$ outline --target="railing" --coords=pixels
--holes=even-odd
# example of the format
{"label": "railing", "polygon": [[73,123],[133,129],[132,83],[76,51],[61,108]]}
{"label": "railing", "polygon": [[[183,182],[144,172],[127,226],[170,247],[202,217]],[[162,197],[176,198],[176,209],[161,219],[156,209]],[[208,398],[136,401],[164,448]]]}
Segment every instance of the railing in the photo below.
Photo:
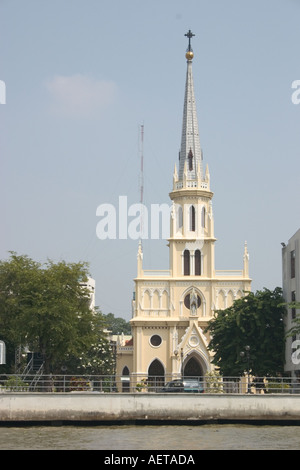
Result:
{"label": "railing", "polygon": [[[193,378],[189,377],[182,379],[178,376],[154,376],[148,377],[144,374],[127,376],[109,375],[40,375],[39,373],[27,375],[25,381],[21,375],[12,375],[6,374],[0,375],[0,393],[23,392],[72,393],[76,392],[105,393],[122,393],[126,392],[135,393],[163,393],[162,388],[168,382],[175,380],[179,380],[188,381],[192,379],[199,382],[201,391],[206,394],[285,394],[300,393],[300,378],[296,379],[289,377],[251,377],[249,383],[246,376],[240,377],[225,377],[210,375],[203,377],[197,377]],[[193,389],[186,388],[185,391],[193,391]]]}
{"label": "railing", "polygon": [[27,375],[31,370],[32,372],[33,361],[33,357],[31,357],[31,358],[27,364],[24,370],[21,375],[23,379],[25,379]]}
{"label": "railing", "polygon": [[201,181],[198,185],[198,181],[192,180],[186,180],[185,184],[181,181],[175,183],[175,189],[190,188],[198,188],[208,190],[209,188],[209,186],[207,182]]}
{"label": "railing", "polygon": [[[41,365],[37,372],[34,374],[32,379],[29,385],[29,389],[31,390],[35,390],[35,389],[43,375],[44,367],[44,366],[42,363]],[[25,379],[26,381],[26,378]]]}

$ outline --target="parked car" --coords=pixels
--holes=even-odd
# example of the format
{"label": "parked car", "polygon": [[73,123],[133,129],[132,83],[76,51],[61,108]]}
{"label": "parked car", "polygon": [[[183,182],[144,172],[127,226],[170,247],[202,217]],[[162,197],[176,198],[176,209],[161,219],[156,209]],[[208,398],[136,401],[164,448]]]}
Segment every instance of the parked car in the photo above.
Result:
{"label": "parked car", "polygon": [[203,384],[199,381],[196,379],[184,379],[182,380],[178,379],[169,382],[163,387],[157,391],[164,393],[166,392],[181,393],[203,393],[204,391]]}

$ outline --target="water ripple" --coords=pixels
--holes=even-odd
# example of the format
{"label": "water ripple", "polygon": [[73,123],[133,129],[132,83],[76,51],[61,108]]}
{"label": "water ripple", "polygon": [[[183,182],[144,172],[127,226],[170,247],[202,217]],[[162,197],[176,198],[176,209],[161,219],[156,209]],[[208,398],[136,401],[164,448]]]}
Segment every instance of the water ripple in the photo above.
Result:
{"label": "water ripple", "polygon": [[7,450],[152,450],[232,450],[300,450],[300,426],[268,426],[222,424],[218,425],[181,426],[173,425],[146,426],[140,425],[124,426],[52,426],[0,427],[0,450]]}

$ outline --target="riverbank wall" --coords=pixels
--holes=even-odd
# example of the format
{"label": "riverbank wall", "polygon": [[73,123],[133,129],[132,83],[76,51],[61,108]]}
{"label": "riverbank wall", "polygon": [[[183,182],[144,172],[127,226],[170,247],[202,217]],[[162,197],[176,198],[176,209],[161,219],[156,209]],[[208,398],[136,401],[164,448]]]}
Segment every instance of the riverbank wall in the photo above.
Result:
{"label": "riverbank wall", "polygon": [[196,394],[128,393],[98,393],[80,392],[63,394],[57,393],[37,393],[8,392],[0,394],[0,423],[23,422],[58,422],[62,423],[83,422],[109,422],[118,423],[144,421],[152,421],[164,423],[191,421],[202,421],[206,422],[215,421],[287,421],[300,422],[300,395],[274,395]]}

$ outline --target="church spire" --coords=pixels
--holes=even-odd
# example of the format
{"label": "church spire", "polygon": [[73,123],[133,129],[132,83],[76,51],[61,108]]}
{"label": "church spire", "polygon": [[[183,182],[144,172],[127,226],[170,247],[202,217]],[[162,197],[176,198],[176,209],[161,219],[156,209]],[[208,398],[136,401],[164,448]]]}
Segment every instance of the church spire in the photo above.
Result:
{"label": "church spire", "polygon": [[183,179],[185,164],[186,163],[188,179],[196,179],[200,172],[201,178],[203,178],[202,163],[202,155],[200,143],[196,108],[192,69],[192,61],[194,54],[191,45],[191,40],[194,35],[190,30],[184,35],[188,37],[189,41],[188,47],[186,51],[187,67],[183,117],[181,147],[179,157],[180,157],[179,170],[179,180]]}

